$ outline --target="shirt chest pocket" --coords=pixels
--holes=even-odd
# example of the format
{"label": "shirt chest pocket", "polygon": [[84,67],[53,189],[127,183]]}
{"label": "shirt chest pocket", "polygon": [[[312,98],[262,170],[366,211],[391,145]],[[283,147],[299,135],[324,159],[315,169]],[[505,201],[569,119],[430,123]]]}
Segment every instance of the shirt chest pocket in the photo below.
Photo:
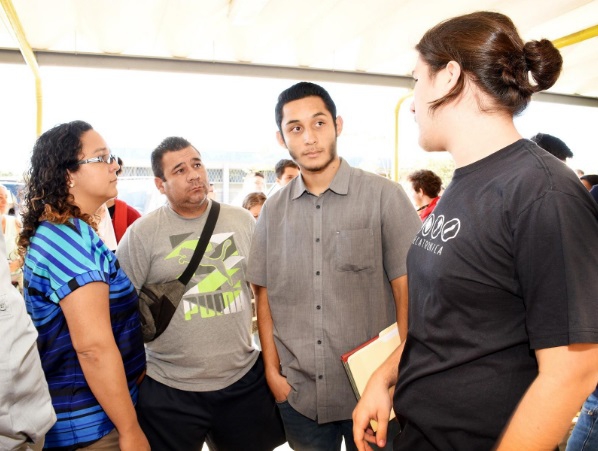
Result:
{"label": "shirt chest pocket", "polygon": [[371,270],[375,269],[374,248],[374,237],[372,229],[358,229],[356,230],[341,230],[336,232],[335,241],[335,269],[342,272],[349,271],[357,272]]}

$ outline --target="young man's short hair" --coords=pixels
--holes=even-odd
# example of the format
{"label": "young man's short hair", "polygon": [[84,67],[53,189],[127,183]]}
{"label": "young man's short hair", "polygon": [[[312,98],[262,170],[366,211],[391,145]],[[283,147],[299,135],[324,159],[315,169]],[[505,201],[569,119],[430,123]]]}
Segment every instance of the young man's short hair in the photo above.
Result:
{"label": "young man's short hair", "polygon": [[336,130],[336,107],[334,102],[327,91],[322,87],[316,84],[308,82],[300,82],[283,91],[279,96],[275,109],[275,119],[279,130],[282,134],[282,127],[283,107],[288,103],[297,100],[312,96],[320,97],[333,118],[335,130]]}
{"label": "young man's short hair", "polygon": [[287,167],[289,167],[294,168],[299,170],[299,166],[292,160],[288,159],[281,159],[276,163],[275,168],[275,172],[277,180],[282,178]]}

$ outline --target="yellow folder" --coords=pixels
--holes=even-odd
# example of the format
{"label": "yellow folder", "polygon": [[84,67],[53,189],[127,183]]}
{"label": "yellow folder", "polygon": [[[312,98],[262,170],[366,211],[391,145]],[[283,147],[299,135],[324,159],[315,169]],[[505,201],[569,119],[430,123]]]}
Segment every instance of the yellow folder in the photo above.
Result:
{"label": "yellow folder", "polygon": [[[397,324],[396,322],[383,330],[375,337],[346,353],[340,356],[356,397],[359,400],[371,375],[388,357],[401,343]],[[372,420],[371,424],[374,431],[378,428],[376,422]],[[392,409],[390,419],[394,418],[395,414]],[[394,389],[393,386],[390,390],[392,396]]]}

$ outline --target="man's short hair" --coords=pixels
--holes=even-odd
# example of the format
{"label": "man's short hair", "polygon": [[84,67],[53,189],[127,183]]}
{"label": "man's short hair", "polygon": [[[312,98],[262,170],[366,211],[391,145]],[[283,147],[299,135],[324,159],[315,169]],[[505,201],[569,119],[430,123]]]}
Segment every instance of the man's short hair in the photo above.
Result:
{"label": "man's short hair", "polygon": [[282,178],[287,167],[289,167],[299,169],[299,166],[293,160],[287,159],[281,159],[276,163],[275,168],[275,172],[277,180]]}
{"label": "man's short hair", "polygon": [[161,142],[153,151],[151,155],[151,160],[152,170],[155,177],[159,177],[160,179],[165,180],[162,162],[163,156],[166,152],[179,151],[188,147],[192,147],[197,151],[194,146],[192,146],[190,142],[181,137],[168,137]]}
{"label": "man's short hair", "polygon": [[548,134],[539,133],[534,136],[530,139],[533,141],[539,146],[560,160],[564,162],[568,158],[572,158],[574,154],[566,144],[562,140],[558,138]]}
{"label": "man's short hair", "polygon": [[333,118],[335,130],[336,130],[336,107],[334,102],[327,91],[322,87],[316,84],[308,82],[300,82],[283,91],[279,96],[275,109],[275,119],[279,130],[282,134],[282,127],[283,107],[288,103],[297,100],[312,96],[320,97]]}

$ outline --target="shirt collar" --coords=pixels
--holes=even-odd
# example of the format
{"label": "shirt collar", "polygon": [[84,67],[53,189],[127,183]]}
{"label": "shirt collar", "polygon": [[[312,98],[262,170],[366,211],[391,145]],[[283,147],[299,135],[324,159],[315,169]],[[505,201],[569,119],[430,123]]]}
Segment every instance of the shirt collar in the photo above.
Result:
{"label": "shirt collar", "polygon": [[[340,158],[340,163],[339,168],[334,177],[328,189],[339,195],[347,195],[348,192],[351,168],[347,162],[342,158]],[[309,192],[304,182],[301,174],[295,179],[296,182],[293,187],[292,198],[293,199],[300,197],[305,192]]]}

